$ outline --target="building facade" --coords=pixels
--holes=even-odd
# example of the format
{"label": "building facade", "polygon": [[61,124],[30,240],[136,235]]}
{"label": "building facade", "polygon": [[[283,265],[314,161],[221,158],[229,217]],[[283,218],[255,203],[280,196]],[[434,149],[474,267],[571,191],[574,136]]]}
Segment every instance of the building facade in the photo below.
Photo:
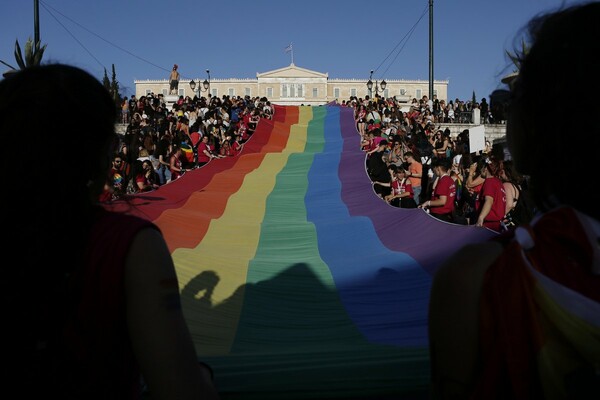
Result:
{"label": "building facade", "polygon": [[[267,97],[273,104],[286,105],[321,105],[334,101],[342,102],[353,96],[360,98],[373,97],[377,88],[377,94],[386,98],[394,97],[402,103],[409,104],[413,98],[419,99],[429,94],[429,82],[424,80],[387,80],[385,90],[381,90],[379,80],[376,86],[374,81],[371,92],[367,87],[367,80],[357,79],[329,79],[328,74],[299,67],[292,63],[286,67],[262,73],[257,73],[256,79],[212,79],[207,90],[203,88],[201,79],[194,79],[197,84],[194,92],[188,82],[180,81],[177,96],[207,96],[208,92],[213,96]],[[151,93],[169,95],[169,80],[135,80],[136,97],[140,97]],[[434,94],[438,99],[447,101],[448,81],[436,81],[434,83]]]}

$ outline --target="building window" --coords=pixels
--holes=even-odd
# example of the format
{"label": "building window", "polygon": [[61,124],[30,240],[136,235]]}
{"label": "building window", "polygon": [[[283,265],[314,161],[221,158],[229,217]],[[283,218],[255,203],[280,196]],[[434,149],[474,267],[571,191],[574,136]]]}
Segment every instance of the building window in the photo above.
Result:
{"label": "building window", "polygon": [[334,95],[333,97],[337,99],[341,98],[340,97],[340,89],[338,88],[334,88]]}
{"label": "building window", "polygon": [[286,84],[282,84],[281,87],[281,93],[282,93],[281,97],[294,98],[300,98],[304,97],[304,88],[302,84],[293,84],[290,83]]}
{"label": "building window", "polygon": [[318,96],[318,87],[317,89],[316,87],[312,89],[312,96],[313,98],[317,98]]}
{"label": "building window", "polygon": [[210,94],[211,92],[212,97],[218,97],[218,92],[217,88],[211,88]]}
{"label": "building window", "polygon": [[357,97],[357,90],[356,88],[352,88],[350,91],[350,96],[353,97]]}
{"label": "building window", "polygon": [[383,97],[387,99],[389,96],[389,89],[386,88],[383,92]]}
{"label": "building window", "polygon": [[168,89],[162,89],[162,92],[163,96],[167,96],[168,94]]}
{"label": "building window", "polygon": [[178,95],[181,96],[185,96],[185,90],[181,88],[179,88],[178,91]]}
{"label": "building window", "polygon": [[266,90],[267,96],[265,97],[269,98],[273,98],[273,89],[272,87],[268,87]]}
{"label": "building window", "polygon": [[437,96],[438,92],[437,94],[437,89],[434,89],[433,91],[433,95],[436,96]]}
{"label": "building window", "polygon": [[415,97],[419,100],[422,99],[422,89],[416,89],[416,93]]}
{"label": "building window", "polygon": [[149,89],[146,89],[145,92],[145,96],[147,96],[151,93],[153,92]]}
{"label": "building window", "polygon": [[235,92],[234,88],[230,88],[229,87],[228,92],[229,97],[231,97],[235,96]]}
{"label": "building window", "polygon": [[246,87],[245,90],[245,96],[251,96],[251,89],[248,87]]}

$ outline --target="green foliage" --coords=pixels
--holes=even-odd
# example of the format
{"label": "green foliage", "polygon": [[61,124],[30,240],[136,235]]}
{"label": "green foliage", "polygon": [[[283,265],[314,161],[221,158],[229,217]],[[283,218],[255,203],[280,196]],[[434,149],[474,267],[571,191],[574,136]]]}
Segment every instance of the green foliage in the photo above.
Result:
{"label": "green foliage", "polygon": [[118,82],[116,78],[116,70],[114,64],[112,64],[112,74],[111,79],[110,92],[114,100],[117,105],[120,105],[121,100],[121,96],[119,92],[120,87]]}
{"label": "green foliage", "polygon": [[42,58],[47,45],[41,46],[40,41],[34,44],[32,39],[30,37],[25,44],[24,53],[22,50],[18,40],[16,40],[14,53],[16,62],[18,66],[18,68],[11,65],[4,61],[0,60],[3,65],[7,66],[13,70],[24,69],[28,67],[37,66],[41,65]]}
{"label": "green foliage", "polygon": [[116,78],[116,70],[114,64],[112,64],[112,75],[110,80],[108,76],[105,68],[104,71],[104,75],[102,81],[103,86],[108,90],[115,103],[120,107],[121,100],[121,96],[119,92],[120,87],[118,82]]}
{"label": "green foliage", "polygon": [[108,78],[106,69],[104,67],[104,75],[102,81],[103,86],[108,90],[110,90],[110,83],[109,78]]}

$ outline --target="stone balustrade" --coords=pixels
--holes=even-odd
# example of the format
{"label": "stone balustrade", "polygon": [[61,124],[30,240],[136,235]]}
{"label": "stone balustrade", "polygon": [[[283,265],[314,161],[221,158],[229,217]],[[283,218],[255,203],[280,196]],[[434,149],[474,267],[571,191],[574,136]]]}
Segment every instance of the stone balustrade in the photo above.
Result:
{"label": "stone balustrade", "polygon": [[[506,134],[506,124],[485,124],[485,138],[493,144],[498,143],[504,143]],[[480,125],[472,124],[447,123],[439,125],[442,130],[444,130],[449,127],[452,137],[456,137],[460,133],[466,129],[471,129]],[[126,124],[116,124],[116,132],[119,134],[125,134],[127,126]]]}

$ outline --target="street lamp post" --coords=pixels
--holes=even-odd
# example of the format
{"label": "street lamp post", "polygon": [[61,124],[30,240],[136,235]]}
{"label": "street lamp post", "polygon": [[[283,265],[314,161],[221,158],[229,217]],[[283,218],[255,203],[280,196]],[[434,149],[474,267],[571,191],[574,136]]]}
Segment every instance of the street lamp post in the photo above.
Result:
{"label": "street lamp post", "polygon": [[[380,84],[376,79],[375,84],[375,96],[378,97],[379,89],[380,86],[381,88],[382,94],[385,89],[387,85],[387,83],[383,79]],[[371,95],[373,87],[372,76],[372,75],[374,71],[372,69],[370,72],[370,77],[368,82],[367,83],[367,87],[369,91],[369,95]]]}
{"label": "street lamp post", "polygon": [[[203,81],[201,87],[198,87],[198,92],[199,94],[203,92],[210,92],[210,71],[207,69],[206,71],[208,78]],[[196,82],[192,79],[189,84],[192,91],[195,92],[197,86]]]}

